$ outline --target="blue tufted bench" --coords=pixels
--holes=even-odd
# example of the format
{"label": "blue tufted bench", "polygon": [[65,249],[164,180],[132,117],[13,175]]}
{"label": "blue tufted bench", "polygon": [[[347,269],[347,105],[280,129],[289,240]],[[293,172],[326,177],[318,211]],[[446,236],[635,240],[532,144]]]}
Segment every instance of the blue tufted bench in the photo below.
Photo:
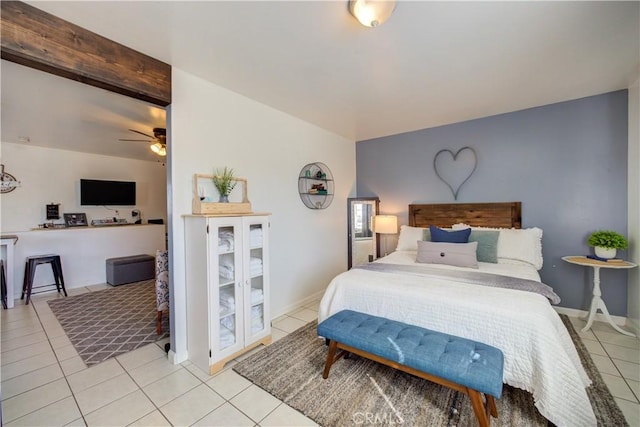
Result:
{"label": "blue tufted bench", "polygon": [[[322,378],[328,378],[331,365],[347,353],[352,353],[464,393],[469,396],[480,426],[490,426],[490,414],[497,419],[497,410],[494,398],[500,398],[502,392],[503,356],[501,350],[478,342],[375,316],[348,310],[344,310],[333,315],[318,325],[317,331],[319,335],[329,340],[329,350]],[[485,397],[486,403],[483,403],[482,393]],[[336,356],[337,349],[343,350]]]}

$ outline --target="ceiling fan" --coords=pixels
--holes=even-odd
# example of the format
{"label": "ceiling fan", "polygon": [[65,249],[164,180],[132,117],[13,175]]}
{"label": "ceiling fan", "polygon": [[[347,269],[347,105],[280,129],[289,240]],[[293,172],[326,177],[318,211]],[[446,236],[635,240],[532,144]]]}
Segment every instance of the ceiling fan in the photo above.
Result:
{"label": "ceiling fan", "polygon": [[151,144],[149,148],[155,153],[160,156],[166,156],[166,128],[153,128],[153,136],[143,132],[132,129],[128,129],[131,131],[149,138],[150,139],[118,139],[121,141],[146,142]]}

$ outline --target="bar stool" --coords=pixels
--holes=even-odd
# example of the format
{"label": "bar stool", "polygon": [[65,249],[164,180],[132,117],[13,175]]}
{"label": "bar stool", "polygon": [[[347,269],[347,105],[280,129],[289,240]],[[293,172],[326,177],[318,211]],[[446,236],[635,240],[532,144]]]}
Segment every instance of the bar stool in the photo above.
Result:
{"label": "bar stool", "polygon": [[4,264],[4,260],[0,260],[0,297],[2,301],[2,303],[3,309],[7,309],[7,289],[5,271]]}
{"label": "bar stool", "polygon": [[26,300],[25,304],[28,305],[32,292],[33,286],[33,282],[35,275],[36,267],[41,264],[49,264],[51,265],[55,281],[54,284],[38,286],[36,288],[48,287],[55,285],[58,292],[63,291],[66,298],[67,294],[65,287],[63,276],[60,255],[48,254],[46,255],[31,256],[26,258],[25,269],[21,299],[22,300],[26,293]]}

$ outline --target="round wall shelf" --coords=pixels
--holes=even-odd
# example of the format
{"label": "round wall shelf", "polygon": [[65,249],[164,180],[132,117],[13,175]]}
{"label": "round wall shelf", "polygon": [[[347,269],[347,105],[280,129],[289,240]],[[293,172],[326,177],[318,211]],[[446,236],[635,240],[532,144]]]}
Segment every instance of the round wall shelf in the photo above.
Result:
{"label": "round wall shelf", "polygon": [[310,209],[324,209],[330,206],[333,199],[334,191],[334,181],[330,169],[323,163],[316,162],[305,165],[302,169],[299,175],[298,184],[299,195],[304,205]]}

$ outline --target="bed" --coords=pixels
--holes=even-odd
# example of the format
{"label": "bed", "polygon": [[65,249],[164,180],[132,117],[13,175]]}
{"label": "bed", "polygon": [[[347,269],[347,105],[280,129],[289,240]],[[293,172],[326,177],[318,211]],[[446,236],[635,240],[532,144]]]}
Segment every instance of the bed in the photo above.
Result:
{"label": "bed", "polygon": [[[552,307],[549,295],[498,286],[499,282],[511,280],[536,285],[541,281],[538,271],[542,266],[541,243],[542,230],[535,228],[521,230],[521,202],[504,203],[440,204],[409,205],[409,226],[402,226],[396,251],[362,268],[354,268],[335,277],[329,285],[320,303],[319,322],[344,309],[359,311],[486,343],[501,349],[505,357],[504,381],[508,384],[531,392],[540,413],[557,426],[596,426],[596,420],[585,390],[590,382],[571,339],[559,316]],[[496,262],[477,262],[477,268],[415,262],[432,243],[419,242],[430,225],[460,230],[471,227],[473,232],[480,231],[479,227],[496,227],[499,238],[496,250]],[[479,286],[466,276],[476,277],[476,270],[483,277],[497,279],[488,286]]]}

